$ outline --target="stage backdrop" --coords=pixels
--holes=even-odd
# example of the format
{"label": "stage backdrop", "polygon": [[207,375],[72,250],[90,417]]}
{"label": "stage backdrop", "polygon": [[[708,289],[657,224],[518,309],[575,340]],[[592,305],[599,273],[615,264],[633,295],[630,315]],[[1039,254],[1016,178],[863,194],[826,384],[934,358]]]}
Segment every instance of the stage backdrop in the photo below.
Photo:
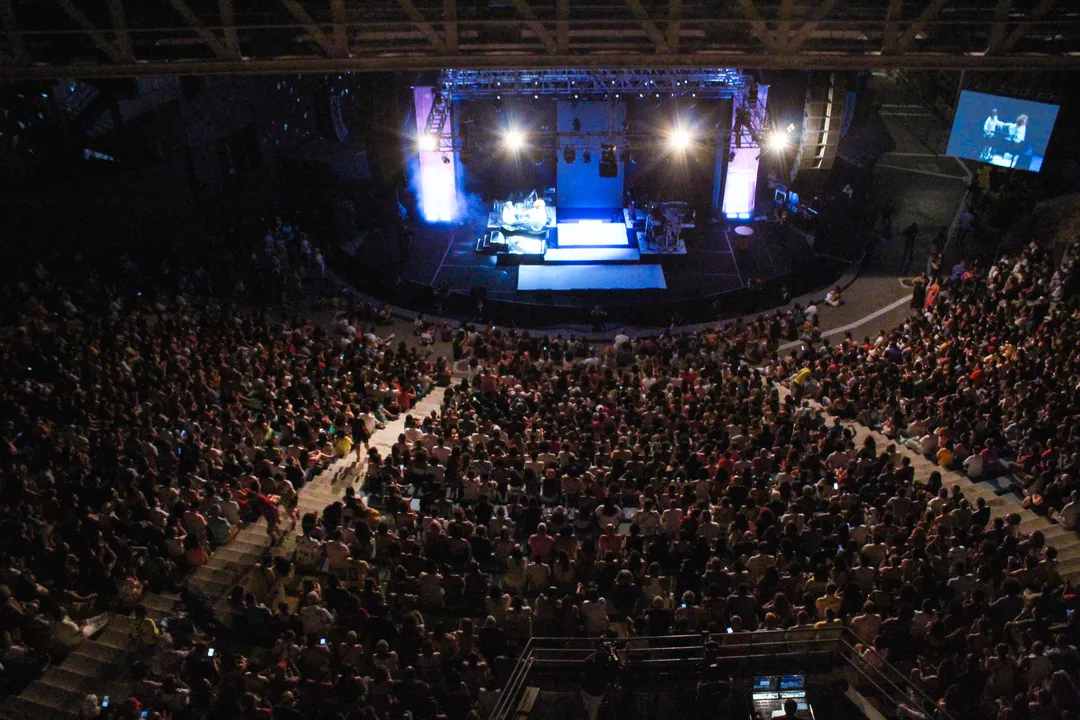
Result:
{"label": "stage backdrop", "polygon": [[[557,181],[557,203],[559,208],[619,208],[623,206],[624,169],[622,162],[617,162],[618,174],[616,178],[602,178],[598,175],[602,143],[616,144],[616,157],[619,157],[618,136],[626,116],[626,106],[623,102],[587,101],[577,102],[558,100],[557,129],[559,136]],[[573,163],[566,163],[562,151],[568,143],[574,145],[576,156]],[[575,134],[574,117],[581,121],[580,135]],[[591,156],[591,163],[584,162],[584,152],[587,148]]]}

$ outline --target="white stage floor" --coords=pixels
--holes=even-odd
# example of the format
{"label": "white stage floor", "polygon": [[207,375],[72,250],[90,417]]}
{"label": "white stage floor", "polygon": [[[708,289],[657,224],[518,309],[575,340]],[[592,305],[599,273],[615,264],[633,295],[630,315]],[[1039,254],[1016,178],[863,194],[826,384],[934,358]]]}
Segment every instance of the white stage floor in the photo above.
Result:
{"label": "white stage floor", "polygon": [[518,291],[555,290],[563,291],[580,290],[621,290],[666,289],[666,282],[662,266],[657,265],[521,265],[518,270]]}
{"label": "white stage floor", "polygon": [[587,220],[578,222],[562,223],[557,224],[558,242],[558,247],[611,246],[628,246],[627,227],[622,224]]}
{"label": "white stage floor", "polygon": [[547,262],[632,262],[640,259],[640,253],[637,248],[596,246],[588,247],[560,247],[547,248],[543,258]]}

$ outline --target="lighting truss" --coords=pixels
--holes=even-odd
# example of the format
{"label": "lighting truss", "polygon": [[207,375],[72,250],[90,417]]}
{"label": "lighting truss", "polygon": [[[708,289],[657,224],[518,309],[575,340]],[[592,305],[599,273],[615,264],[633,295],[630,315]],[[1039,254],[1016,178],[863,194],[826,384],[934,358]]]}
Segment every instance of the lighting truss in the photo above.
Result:
{"label": "lighting truss", "polygon": [[728,98],[741,93],[751,80],[738,70],[719,68],[646,69],[642,68],[584,68],[578,69],[504,70],[472,70],[450,69],[442,71],[440,81],[442,92],[456,100],[477,99],[534,95],[572,99],[620,98],[627,99],[645,96],[714,98]]}
{"label": "lighting truss", "polygon": [[431,137],[438,138],[442,138],[450,122],[450,101],[446,94],[442,93],[436,93],[433,98],[433,103],[426,120],[424,134]]}

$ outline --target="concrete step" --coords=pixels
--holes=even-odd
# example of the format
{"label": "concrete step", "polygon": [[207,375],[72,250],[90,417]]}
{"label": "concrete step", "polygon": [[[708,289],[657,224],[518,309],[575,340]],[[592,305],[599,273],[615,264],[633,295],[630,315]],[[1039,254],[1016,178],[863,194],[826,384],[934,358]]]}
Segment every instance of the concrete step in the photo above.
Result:
{"label": "concrete step", "polygon": [[114,660],[109,658],[72,652],[64,661],[61,666],[64,669],[88,677],[97,678],[114,666]]}
{"label": "concrete step", "polygon": [[191,581],[195,587],[208,596],[212,598],[218,597],[231,591],[232,587],[237,584],[242,584],[239,582],[221,582],[208,577],[203,577]]}
{"label": "concrete step", "polygon": [[8,698],[0,708],[0,717],[4,720],[72,720],[78,716],[79,706],[61,709],[52,707],[29,699],[21,695]]}
{"label": "concrete step", "polygon": [[142,599],[142,603],[148,610],[150,614],[158,613],[158,615],[170,613],[178,601],[178,596],[176,600],[159,595],[149,594]]}
{"label": "concrete step", "polygon": [[117,613],[112,615],[107,628],[127,632],[133,632],[137,624],[135,618],[131,615],[121,614]]}
{"label": "concrete step", "polygon": [[1080,537],[1073,531],[1068,530],[1055,522],[1050,527],[1043,531],[1044,536],[1051,545],[1058,546],[1053,542],[1056,540],[1067,545],[1071,540],[1080,543]]}
{"label": "concrete step", "polygon": [[[125,650],[108,646],[103,644],[92,641],[87,641],[76,647],[74,651],[68,656],[68,660],[74,657],[83,657],[98,661],[104,664],[109,665],[119,662],[126,654]],[[64,665],[68,664],[66,659]]]}
{"label": "concrete step", "polygon": [[27,687],[19,696],[44,706],[58,710],[71,711],[78,711],[86,693],[48,684],[39,679]]}
{"label": "concrete step", "polygon": [[1075,543],[1063,548],[1054,546],[1058,552],[1057,558],[1060,564],[1067,562],[1080,559],[1080,543]]}
{"label": "concrete step", "polygon": [[50,667],[40,680],[47,685],[53,686],[80,693],[83,695],[100,690],[101,683],[99,677],[89,677],[61,667]]}
{"label": "concrete step", "polygon": [[228,546],[220,548],[215,552],[211,562],[216,561],[220,563],[239,564],[253,564],[260,559],[264,551],[263,547],[252,544],[233,543]]}
{"label": "concrete step", "polygon": [[109,647],[122,649],[127,648],[130,643],[132,634],[131,630],[108,627],[102,632],[89,642],[93,642],[100,643]]}
{"label": "concrete step", "polygon": [[1059,570],[1064,577],[1073,578],[1080,576],[1080,556],[1060,563]]}

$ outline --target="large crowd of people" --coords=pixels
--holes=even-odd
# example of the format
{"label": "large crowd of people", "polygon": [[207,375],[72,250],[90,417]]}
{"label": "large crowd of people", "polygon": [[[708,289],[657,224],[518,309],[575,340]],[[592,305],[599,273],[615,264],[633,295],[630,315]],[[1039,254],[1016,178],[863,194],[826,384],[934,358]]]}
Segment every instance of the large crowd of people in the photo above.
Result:
{"label": "large crowd of people", "polygon": [[[1073,718],[1080,707],[1080,626],[1071,612],[1075,602],[1045,537],[968,500],[938,472],[918,477],[900,444],[975,479],[1013,472],[1032,507],[1075,527],[1077,458],[1078,313],[1069,293],[1073,255],[1058,264],[1034,245],[985,269],[958,265],[949,277],[934,278],[907,322],[874,338],[823,340],[813,305],[694,333],[628,338],[597,349],[581,339],[463,326],[454,340],[454,356],[473,359],[457,376],[418,347],[378,337],[379,309],[357,306],[328,325],[242,309],[243,283],[231,283],[226,306],[203,274],[173,271],[168,292],[148,286],[143,295],[89,279],[70,290],[44,271],[5,292],[17,319],[2,346],[2,522],[3,666],[34,666],[87,634],[80,622],[106,609],[135,612],[139,649],[130,696],[103,712],[121,718],[486,718],[525,643],[533,636],[608,637],[646,644],[658,636],[843,626],[851,629],[862,663],[904,674],[950,718]],[[273,573],[293,590],[270,599],[234,589],[228,617],[217,617],[197,593],[185,589],[185,612],[155,621],[140,604],[141,594],[174,588],[242,523],[264,517],[274,539],[294,532],[296,550],[276,557]],[[297,299],[324,271],[294,230],[281,223],[252,257],[279,273],[274,300]],[[303,485],[332,459],[362,453],[363,482],[317,513],[296,517],[290,509]],[[405,428],[387,452],[367,446],[374,430],[399,417]],[[447,384],[441,410],[420,416],[410,408],[437,383]],[[841,419],[879,428],[896,446],[861,442]],[[784,357],[778,344],[799,336],[806,343]]]}
{"label": "large crowd of people", "polygon": [[[298,490],[340,453],[345,426],[357,438],[406,409],[434,383],[425,353],[386,341],[361,323],[370,307],[345,308],[337,325],[328,328],[286,314],[275,318],[251,307],[240,272],[215,288],[215,271],[191,264],[149,272],[125,258],[114,275],[63,282],[42,266],[19,283],[4,287],[5,336],[0,346],[0,448],[3,542],[0,548],[4,691],[15,691],[100,628],[103,613],[131,611],[145,594],[175,590],[245,523],[263,516],[275,541],[289,529]],[[319,281],[321,257],[306,238],[280,222],[252,252],[248,282],[279,298]]]}

